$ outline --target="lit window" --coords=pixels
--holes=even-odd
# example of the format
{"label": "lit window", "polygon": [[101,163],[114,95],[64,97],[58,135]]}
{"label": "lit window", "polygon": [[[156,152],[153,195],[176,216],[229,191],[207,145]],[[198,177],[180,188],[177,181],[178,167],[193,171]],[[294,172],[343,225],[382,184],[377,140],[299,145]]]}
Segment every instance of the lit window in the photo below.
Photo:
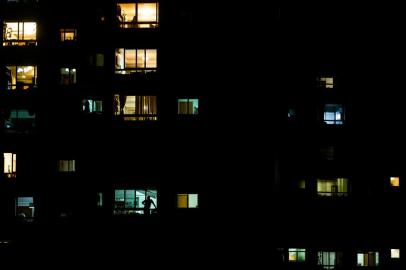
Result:
{"label": "lit window", "polygon": [[3,31],[3,46],[28,46],[26,45],[37,46],[37,22],[4,22]]}
{"label": "lit window", "polygon": [[399,259],[400,257],[400,249],[391,249],[391,258],[394,259]]}
{"label": "lit window", "polygon": [[328,124],[329,125],[343,125],[344,121],[344,110],[343,105],[337,104],[326,104],[324,108],[324,123]]}
{"label": "lit window", "polygon": [[76,164],[75,160],[59,160],[58,163],[58,171],[61,172],[74,172],[76,171],[75,162]]}
{"label": "lit window", "polygon": [[6,74],[7,78],[7,89],[10,90],[29,90],[34,86],[36,85],[37,71],[37,67],[35,66],[7,66]]}
{"label": "lit window", "polygon": [[178,99],[178,114],[181,115],[197,115],[199,111],[199,100],[197,99]]}
{"label": "lit window", "polygon": [[334,89],[334,77],[319,77],[318,82],[319,80],[319,87],[332,89],[333,87]]}
{"label": "lit window", "polygon": [[198,194],[178,194],[178,208],[198,208]]}
{"label": "lit window", "polygon": [[102,192],[98,192],[97,195],[97,205],[98,207],[102,207],[103,205],[103,194]]}
{"label": "lit window", "polygon": [[398,177],[390,177],[390,185],[393,187],[399,187],[400,185],[400,178]]}
{"label": "lit window", "polygon": [[124,121],[153,121],[157,120],[157,105],[156,96],[135,96],[115,95],[114,100],[114,112],[116,116],[123,116]]}
{"label": "lit window", "polygon": [[12,110],[11,109],[9,118],[6,118],[4,123],[4,127],[7,129],[13,129],[17,130],[20,129],[24,130],[34,128],[35,126],[35,114],[30,112],[27,110]]}
{"label": "lit window", "polygon": [[76,41],[77,35],[77,30],[75,29],[60,29],[60,37],[62,42]]}
{"label": "lit window", "polygon": [[338,179],[328,180],[322,180],[318,179],[317,182],[317,192],[319,196],[337,197],[341,197],[348,196],[348,179],[344,178],[336,178]]}
{"label": "lit window", "polygon": [[154,28],[158,27],[159,19],[159,7],[158,3],[118,3],[117,8],[117,17],[121,28]]}
{"label": "lit window", "polygon": [[379,265],[379,253],[377,252],[364,252],[362,253],[357,253],[357,266],[373,267]]}
{"label": "lit window", "polygon": [[76,69],[74,68],[62,68],[60,69],[61,75],[61,85],[71,85],[76,84]]}
{"label": "lit window", "polygon": [[342,253],[338,252],[318,252],[318,264],[320,267],[321,265],[323,269],[334,269],[342,264]]}
{"label": "lit window", "polygon": [[103,104],[102,100],[86,99],[82,101],[82,111],[86,113],[98,114],[102,113],[103,109]]}
{"label": "lit window", "polygon": [[16,154],[12,153],[4,153],[3,158],[4,156],[4,174],[9,178],[15,178],[16,176]]}
{"label": "lit window", "polygon": [[306,249],[303,249],[289,248],[289,254],[288,258],[289,262],[305,262],[306,254]]}
{"label": "lit window", "polygon": [[156,213],[157,207],[157,190],[145,189],[141,189],[133,190],[135,189],[125,190],[121,189],[115,190],[114,209],[114,215],[124,215],[141,214],[148,215]]}
{"label": "lit window", "polygon": [[34,212],[35,208],[34,205],[34,201],[33,197],[17,197],[16,204],[16,216],[20,218],[27,219],[33,218],[34,216]]}
{"label": "lit window", "polygon": [[157,49],[126,49],[120,48],[122,49],[116,49],[115,56],[116,57],[115,66],[116,74],[129,74],[139,72],[144,72],[144,73],[156,71],[157,67]]}

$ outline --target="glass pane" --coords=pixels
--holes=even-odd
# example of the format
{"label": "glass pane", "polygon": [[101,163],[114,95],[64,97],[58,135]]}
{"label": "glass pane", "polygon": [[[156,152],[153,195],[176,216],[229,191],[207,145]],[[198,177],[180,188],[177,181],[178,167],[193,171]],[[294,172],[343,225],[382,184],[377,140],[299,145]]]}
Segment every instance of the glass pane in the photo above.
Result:
{"label": "glass pane", "polygon": [[305,251],[301,250],[302,251],[298,252],[298,261],[300,262],[304,262],[305,260]]}
{"label": "glass pane", "polygon": [[189,194],[189,199],[188,204],[189,208],[197,208],[198,206],[198,194]]}
{"label": "glass pane", "polygon": [[135,18],[136,4],[126,3],[119,3],[118,6],[118,16],[120,21],[123,22],[133,22]]}
{"label": "glass pane", "polygon": [[188,206],[188,195],[186,194],[178,194],[178,208],[187,208]]}
{"label": "glass pane", "polygon": [[124,196],[124,190],[115,190],[115,201],[118,202],[116,201],[121,201],[123,202],[125,197]]}
{"label": "glass pane", "polygon": [[124,108],[124,114],[127,115],[131,115],[135,114],[136,98],[135,96],[127,96]]}
{"label": "glass pane", "polygon": [[139,68],[144,68],[145,66],[145,50],[140,49],[138,50],[137,51],[137,63],[136,67]]}
{"label": "glass pane", "polygon": [[364,266],[364,255],[360,253],[358,253],[357,256],[357,265],[360,266]]}
{"label": "glass pane", "polygon": [[289,249],[289,261],[297,261],[297,255],[296,251],[290,251],[293,249]]}
{"label": "glass pane", "polygon": [[151,204],[151,209],[155,209],[158,205],[157,204],[157,190],[147,190],[146,195],[146,196],[150,196],[150,199],[155,203],[155,207],[154,204]]}
{"label": "glass pane", "polygon": [[150,49],[146,50],[146,68],[157,68],[157,50],[155,49]]}
{"label": "glass pane", "polygon": [[33,206],[33,197],[18,197],[18,204],[16,205],[21,206]]}
{"label": "glass pane", "polygon": [[[131,69],[136,68],[136,59],[135,54],[136,56],[136,50],[125,50],[125,68],[127,69]],[[138,68],[138,65],[137,66]]]}
{"label": "glass pane", "polygon": [[27,22],[25,23],[24,24],[24,32],[23,39],[26,40],[36,40],[37,26],[38,25],[34,22]]}
{"label": "glass pane", "polygon": [[134,208],[135,206],[135,190],[125,190],[125,208]]}
{"label": "glass pane", "polygon": [[12,173],[13,171],[13,154],[11,153],[4,153],[4,173]]}
{"label": "glass pane", "polygon": [[139,3],[138,6],[138,22],[156,22],[157,20],[157,4],[155,3]]}
{"label": "glass pane", "polygon": [[145,191],[143,190],[136,190],[136,208],[142,208],[144,207],[142,203],[146,198]]}
{"label": "glass pane", "polygon": [[18,82],[29,85],[35,84],[36,80],[35,79],[36,67],[32,66],[19,66],[21,67],[17,67],[17,82]]}

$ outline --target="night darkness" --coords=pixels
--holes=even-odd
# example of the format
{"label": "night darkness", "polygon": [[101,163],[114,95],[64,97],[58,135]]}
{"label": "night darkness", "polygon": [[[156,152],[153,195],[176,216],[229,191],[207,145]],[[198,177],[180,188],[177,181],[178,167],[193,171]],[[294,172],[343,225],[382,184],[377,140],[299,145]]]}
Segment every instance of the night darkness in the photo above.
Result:
{"label": "night darkness", "polygon": [[[403,227],[404,199],[400,191],[405,177],[404,154],[403,62],[405,42],[403,36],[404,10],[398,7],[341,5],[299,6],[262,5],[247,2],[243,5],[180,0],[103,0],[86,3],[76,0],[0,0],[0,21],[3,25],[0,50],[0,153],[3,157],[0,176],[0,260],[6,264],[18,262],[27,266],[48,264],[102,266],[110,262],[116,267],[125,266],[154,268],[160,264],[179,268],[248,266],[275,269],[402,269]],[[148,195],[154,203],[151,210],[145,209]]]}

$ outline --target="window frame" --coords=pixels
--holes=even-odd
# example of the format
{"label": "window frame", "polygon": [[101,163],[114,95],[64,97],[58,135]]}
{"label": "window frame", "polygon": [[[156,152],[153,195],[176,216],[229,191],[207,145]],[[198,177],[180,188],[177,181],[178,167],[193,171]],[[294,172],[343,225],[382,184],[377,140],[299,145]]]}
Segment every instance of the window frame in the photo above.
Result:
{"label": "window frame", "polygon": [[[113,109],[115,117],[121,117],[125,121],[142,121],[140,122],[149,121],[158,121],[158,96],[136,95],[129,95],[115,94],[113,100]],[[134,109],[137,113],[137,104],[143,106],[144,106],[140,111],[145,111],[145,102],[144,98],[150,98],[148,102],[152,108],[148,108],[149,113],[145,113],[125,114],[125,103],[122,107],[121,100],[125,98],[121,96],[125,96],[126,102],[128,97],[135,97],[135,105]]]}
{"label": "window frame", "polygon": [[[74,159],[64,159],[62,160],[58,160],[58,172],[61,173],[75,173],[76,171],[76,160]],[[67,170],[63,170],[64,166],[64,162],[67,162]]]}
{"label": "window frame", "polygon": [[[357,252],[357,267],[379,267],[380,263],[379,262],[379,252],[375,251],[371,251],[367,252]],[[371,262],[374,257],[375,259],[373,263],[375,265],[371,265],[370,261]],[[360,264],[360,256],[362,256],[362,261]],[[365,263],[366,261],[366,265]]]}
{"label": "window frame", "polygon": [[[144,207],[137,207],[137,191],[143,191],[144,193],[144,199],[148,196],[148,192],[155,192],[156,194],[155,202],[156,207],[155,208],[152,204],[150,209],[151,215],[156,214],[159,208],[158,203],[158,193],[159,195],[158,189],[154,188],[116,188],[114,190],[113,211],[113,215],[121,216],[144,215]],[[134,207],[126,207],[126,196],[127,192],[125,191],[134,191]],[[124,191],[124,199],[123,203],[122,203],[124,207],[120,207],[116,204],[122,201],[118,201],[116,195],[116,191]],[[139,203],[142,204],[142,202]]]}
{"label": "window frame", "polygon": [[[158,68],[158,49],[156,48],[116,48],[115,53],[115,74],[128,75],[129,75],[133,73],[152,73],[157,72]],[[126,55],[128,51],[133,51],[135,52],[134,57],[135,55],[134,61],[135,59],[134,65],[136,66],[133,68],[127,68]],[[155,66],[153,67],[147,67],[147,52],[150,51],[154,51],[155,61]],[[143,63],[143,67],[139,67],[138,56],[139,56],[138,52],[143,50],[143,61],[140,61],[140,63]],[[118,59],[118,55],[121,55],[119,50],[123,50],[123,55],[122,53],[123,60],[121,61],[125,64],[123,64],[123,68],[120,67],[120,62]]]}
{"label": "window frame", "polygon": [[[63,86],[72,86],[77,84],[77,68],[71,67],[61,67],[60,70],[60,85]],[[65,76],[68,76],[68,83],[65,83]],[[68,74],[63,74],[63,69],[66,73],[66,70],[68,70]]]}
{"label": "window frame", "polygon": [[[6,67],[7,71],[10,71],[8,84],[7,86],[7,90],[12,91],[17,90],[28,91],[37,85],[37,66],[35,65],[7,65]],[[34,82],[32,83],[26,83],[22,82],[18,75],[18,69],[20,68],[22,69],[30,67],[34,69],[34,74],[33,78]],[[13,72],[13,68],[15,72],[15,84],[13,84],[13,78],[12,76]],[[22,85],[21,89],[17,86]]]}
{"label": "window frame", "polygon": [[[4,21],[3,24],[3,47],[10,47],[31,46],[37,46],[38,44],[38,36],[37,38],[38,30],[38,23],[34,21]],[[24,35],[26,35],[24,32],[25,24],[34,22],[35,26],[35,39],[25,39]],[[8,23],[17,23],[17,39],[8,39],[7,35],[11,35],[11,31],[9,34],[7,30],[7,29],[11,29],[6,27]],[[22,29],[20,32],[20,24],[22,24]],[[19,36],[22,35],[21,37]]]}
{"label": "window frame", "polygon": [[[323,122],[325,125],[332,126],[340,126],[344,125],[346,121],[345,112],[345,108],[343,104],[334,104],[330,103],[324,105],[323,114]],[[327,114],[332,114],[334,115],[333,119],[327,119]],[[335,108],[335,110],[333,111],[327,110],[329,106],[334,106]],[[338,119],[338,115],[340,114],[340,119]],[[341,109],[341,113],[340,111]]]}
{"label": "window frame", "polygon": [[[117,3],[116,14],[117,19],[119,24],[119,28],[124,29],[155,29],[159,27],[159,19],[160,15],[159,8],[159,2],[157,1],[130,1],[128,2],[121,2]],[[138,17],[139,9],[139,4],[154,4],[157,6],[155,7],[156,13],[156,20],[152,21],[139,21],[139,15]],[[134,17],[132,21],[126,21],[123,17],[122,14],[123,13],[119,14],[120,9],[122,11],[120,4],[129,4],[134,5]],[[142,27],[144,26],[149,26],[147,27]],[[121,20],[122,17],[123,19]]]}
{"label": "window frame", "polygon": [[[306,261],[306,249],[304,248],[289,248],[288,251],[288,262],[291,263],[305,263]],[[300,260],[298,259],[302,257],[300,257],[299,254],[304,254],[303,259],[304,260]],[[295,258],[294,260],[291,260],[291,254],[294,254]]]}
{"label": "window frame", "polygon": [[[180,116],[197,116],[199,115],[200,103],[200,99],[198,98],[179,98],[177,99],[177,103],[178,113],[176,113]],[[197,110],[195,114],[195,107],[193,107],[192,108],[192,112],[189,111],[189,106],[186,106],[187,110],[187,112],[185,113],[181,113],[181,109],[180,105],[182,100],[186,100],[187,103],[190,103],[192,100],[192,106],[194,105],[194,103],[193,101],[197,100]]]}
{"label": "window frame", "polygon": [[[7,152],[3,153],[3,171],[4,175],[8,178],[16,178],[17,171],[16,167],[17,163],[17,154],[15,153],[10,152]],[[11,155],[11,171],[6,171],[6,154]]]}
{"label": "window frame", "polygon": [[[60,37],[60,41],[63,43],[67,43],[76,42],[77,40],[77,28],[66,28],[64,27],[59,29]],[[70,33],[73,33],[73,39],[66,39],[66,35]]]}
{"label": "window frame", "polygon": [[[197,193],[178,193],[177,196],[177,208],[180,209],[198,209],[199,207],[199,194]],[[195,207],[191,207],[190,204],[190,196],[192,195],[196,195],[197,206]],[[181,207],[179,206],[180,200],[179,202],[180,196],[186,196],[186,207]]]}

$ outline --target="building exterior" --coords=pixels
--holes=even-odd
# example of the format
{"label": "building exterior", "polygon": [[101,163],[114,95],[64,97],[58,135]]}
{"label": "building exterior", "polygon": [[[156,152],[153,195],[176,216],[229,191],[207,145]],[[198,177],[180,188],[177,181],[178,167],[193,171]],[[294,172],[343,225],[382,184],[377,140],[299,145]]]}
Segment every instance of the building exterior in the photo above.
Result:
{"label": "building exterior", "polygon": [[[42,254],[50,254],[62,259],[74,245],[78,250],[100,246],[101,253],[127,255],[132,252],[148,256],[148,248],[165,255],[166,246],[156,244],[172,237],[176,247],[193,254],[183,243],[211,207],[208,199],[211,192],[208,175],[213,169],[217,158],[207,159],[213,150],[211,130],[208,125],[210,107],[206,83],[201,75],[204,65],[197,65],[200,57],[197,51],[198,18],[190,1],[97,1],[88,4],[83,1],[9,1],[3,0],[0,9],[0,21],[2,25],[0,56],[1,75],[0,80],[1,141],[0,146],[4,169],[0,178],[1,252],[11,258],[44,258]],[[132,246],[121,251],[115,246]]]}
{"label": "building exterior", "polygon": [[[121,265],[153,265],[157,262],[177,265],[232,266],[266,267],[273,269],[402,269],[404,199],[400,191],[405,173],[402,154],[404,150],[403,104],[397,79],[404,75],[389,68],[400,57],[392,45],[404,43],[393,37],[383,46],[374,43],[378,37],[384,39],[389,35],[372,14],[381,8],[368,7],[368,15],[361,9],[338,6],[313,8],[309,6],[262,9],[255,5],[238,10],[183,0],[102,0],[87,4],[82,1],[1,0],[0,21],[3,25],[0,52],[0,153],[3,157],[3,169],[0,180],[0,258],[65,261],[68,257],[96,262],[101,265],[109,261]],[[391,9],[381,9],[396,19],[399,14]],[[393,19],[383,25],[403,24]],[[376,51],[372,58],[366,47]]]}

